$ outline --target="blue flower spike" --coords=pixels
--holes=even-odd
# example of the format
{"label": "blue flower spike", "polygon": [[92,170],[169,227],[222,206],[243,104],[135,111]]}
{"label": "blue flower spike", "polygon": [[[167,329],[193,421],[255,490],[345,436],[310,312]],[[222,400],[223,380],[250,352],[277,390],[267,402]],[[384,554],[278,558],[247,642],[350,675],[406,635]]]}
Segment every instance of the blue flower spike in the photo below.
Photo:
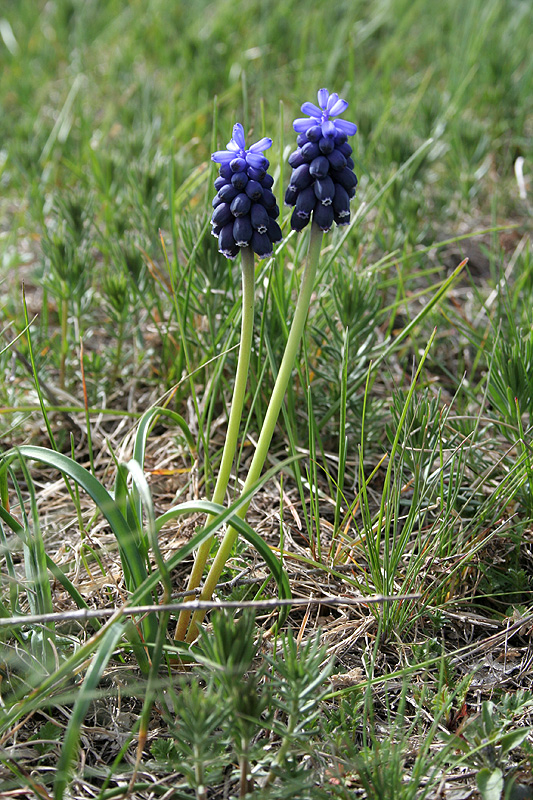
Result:
{"label": "blue flower spike", "polygon": [[309,116],[294,120],[293,127],[298,134],[297,141],[298,148],[288,158],[293,171],[285,197],[285,204],[295,207],[291,219],[291,227],[297,231],[303,230],[312,218],[322,231],[328,231],[334,222],[338,225],[348,225],[350,221],[350,201],[355,194],[358,179],[354,173],[354,163],[351,157],[352,149],[347,141],[348,137],[356,133],[357,127],[354,123],[338,118],[348,107],[348,103],[335,93],[330,94],[326,89],[320,89],[317,96],[318,105],[306,101],[301,107],[302,112]]}
{"label": "blue flower spike", "polygon": [[250,247],[259,257],[264,258],[272,255],[273,245],[282,239],[281,230],[276,220],[279,215],[279,209],[272,191],[273,179],[268,173],[269,162],[263,154],[272,144],[272,140],[266,137],[246,149],[244,130],[242,124],[238,123],[233,126],[233,136],[227,145],[227,149],[218,151],[212,154],[212,160],[220,165],[219,176],[215,181],[216,195],[213,201],[212,232],[219,242],[219,251],[228,258],[234,259],[241,248]]}

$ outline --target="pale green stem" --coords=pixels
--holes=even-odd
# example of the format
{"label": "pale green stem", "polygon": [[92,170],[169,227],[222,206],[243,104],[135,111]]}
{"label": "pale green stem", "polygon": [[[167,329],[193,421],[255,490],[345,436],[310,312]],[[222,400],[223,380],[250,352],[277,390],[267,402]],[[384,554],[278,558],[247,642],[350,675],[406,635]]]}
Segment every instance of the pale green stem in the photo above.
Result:
{"label": "pale green stem", "polygon": [[61,301],[61,340],[60,363],[59,386],[62,391],[65,387],[66,357],[68,350],[67,328],[68,318],[68,301],[66,295],[66,285],[63,285],[63,290],[64,294]]}
{"label": "pale green stem", "polygon": [[[242,489],[242,495],[250,490],[259,479],[265,462],[286,391],[298,352],[307,317],[319,259],[323,236],[322,232],[313,222],[308,252],[295,311],[285,351],[267,410],[255,453],[250,466],[249,472]],[[207,577],[200,598],[202,600],[211,599],[213,592],[231,552],[238,534],[234,528],[229,525]],[[191,642],[197,637],[197,625],[204,619],[206,611],[198,611],[194,613],[186,641]],[[239,509],[237,516],[244,520],[250,501]]]}
{"label": "pale green stem", "polygon": [[[212,498],[212,503],[223,504],[236,450],[246,390],[252,344],[254,309],[255,277],[254,255],[251,246],[241,249],[242,273],[242,310],[240,347],[232,401],[225,442],[217,479]],[[212,535],[198,549],[186,591],[199,587],[210,551],[213,539]],[[186,633],[190,617],[190,611],[182,611],[179,617],[175,633],[175,640],[183,641]],[[206,522],[206,526],[214,520],[210,515]],[[193,600],[195,595],[189,595],[184,600]]]}

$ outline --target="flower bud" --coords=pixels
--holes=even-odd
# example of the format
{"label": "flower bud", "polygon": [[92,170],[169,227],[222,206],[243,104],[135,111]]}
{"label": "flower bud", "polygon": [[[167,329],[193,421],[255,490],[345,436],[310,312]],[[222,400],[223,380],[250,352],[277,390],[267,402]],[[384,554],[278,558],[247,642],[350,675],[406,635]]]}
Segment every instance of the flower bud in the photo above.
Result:
{"label": "flower bud", "polygon": [[301,149],[299,148],[292,153],[291,153],[288,159],[289,165],[294,169],[300,166],[305,163],[305,159]]}
{"label": "flower bud", "polygon": [[230,184],[226,183],[219,191],[218,196],[228,203],[232,201],[238,193],[238,189],[234,186],[233,181]]}
{"label": "flower bud", "polygon": [[245,171],[240,171],[235,173],[232,177],[231,182],[233,186],[238,192],[242,192],[248,182],[248,177]]}
{"label": "flower bud", "polygon": [[296,201],[296,210],[298,215],[308,219],[317,202],[314,187],[314,185],[310,186],[300,192]]}
{"label": "flower bud", "polygon": [[235,258],[238,252],[238,248],[233,235],[233,223],[230,223],[222,227],[219,237],[219,248],[221,252],[229,258]]}
{"label": "flower bud", "polygon": [[230,207],[227,203],[220,203],[214,211],[212,217],[212,222],[218,226],[223,227],[229,223],[232,219],[232,215]]}
{"label": "flower bud", "polygon": [[230,163],[230,167],[233,173],[245,171],[246,167],[246,160],[242,158],[234,158]]}
{"label": "flower bud", "polygon": [[314,221],[322,231],[328,231],[333,223],[334,219],[334,214],[332,205],[317,204],[313,217]]}
{"label": "flower bud", "polygon": [[252,248],[256,254],[263,258],[271,256],[273,252],[272,243],[267,233],[260,233],[254,230],[251,241]]}

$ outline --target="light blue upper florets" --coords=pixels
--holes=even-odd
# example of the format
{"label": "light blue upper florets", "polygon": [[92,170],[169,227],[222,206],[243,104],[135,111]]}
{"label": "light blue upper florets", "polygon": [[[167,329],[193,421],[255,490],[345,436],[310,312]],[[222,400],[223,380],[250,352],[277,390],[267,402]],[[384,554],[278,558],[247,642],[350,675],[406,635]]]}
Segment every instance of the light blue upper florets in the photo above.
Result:
{"label": "light blue upper florets", "polygon": [[228,142],[226,150],[216,151],[211,157],[213,161],[223,164],[228,164],[236,158],[244,159],[246,165],[260,169],[266,169],[268,166],[268,160],[260,154],[271,147],[273,141],[266,136],[246,150],[244,132],[242,124],[238,123],[233,126],[233,138]]}
{"label": "light blue upper florets", "polygon": [[331,137],[341,133],[351,136],[357,131],[357,126],[353,123],[339,119],[332,120],[332,118],[344,113],[349,104],[336,93],[329,94],[328,89],[320,89],[317,94],[319,107],[309,102],[304,103],[301,107],[302,112],[309,115],[310,119],[304,118],[296,119],[293,124],[294,130],[299,133],[305,133],[309,128],[320,125],[323,137]]}

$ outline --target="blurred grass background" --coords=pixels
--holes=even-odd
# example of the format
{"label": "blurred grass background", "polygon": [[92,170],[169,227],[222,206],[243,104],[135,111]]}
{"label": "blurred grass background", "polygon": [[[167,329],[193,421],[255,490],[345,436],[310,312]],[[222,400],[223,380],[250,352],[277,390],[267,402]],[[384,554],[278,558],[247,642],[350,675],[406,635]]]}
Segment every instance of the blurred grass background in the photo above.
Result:
{"label": "blurred grass background", "polygon": [[[13,334],[21,330],[20,279],[43,285],[41,333],[44,338],[63,324],[63,359],[69,362],[68,338],[86,340],[89,373],[104,381],[110,374],[90,344],[91,316],[105,308],[112,338],[123,336],[129,320],[150,317],[162,340],[157,377],[166,387],[181,377],[184,363],[158,321],[172,314],[162,293],[160,229],[173,240],[174,264],[186,263],[199,239],[201,279],[194,278],[197,291],[231,289],[239,269],[228,279],[228,267],[202,232],[209,213],[211,149],[226,145],[235,121],[242,121],[251,141],[267,134],[275,140],[270,156],[280,199],[289,174],[284,162],[295,141],[291,124],[304,100],[314,100],[318,87],[338,92],[351,103],[347,117],[359,125],[354,154],[360,182],[357,202],[372,206],[363,223],[352,232],[341,254],[367,266],[385,256],[389,259],[380,287],[383,303],[430,284],[433,276],[469,254],[471,274],[496,286],[500,277],[498,254],[514,249],[530,222],[530,203],[520,195],[514,172],[516,159],[524,158],[526,177],[531,160],[533,63],[529,47],[529,3],[524,0],[453,0],[437,5],[427,0],[386,0],[338,2],[198,2],[61,0],[5,2],[0,15],[0,184],[2,304]],[[474,234],[481,229],[510,225],[513,231],[453,247],[436,261],[418,252],[436,242]],[[209,343],[218,336],[214,308],[200,361],[214,354]],[[133,352],[119,344],[116,365],[139,369]],[[62,370],[55,338],[49,353],[50,369]],[[76,335],[64,327],[68,313],[82,326]]]}
{"label": "blurred grass background", "polygon": [[[426,138],[434,137],[431,208],[422,209],[421,217],[448,218],[477,209],[491,214],[490,198],[496,196],[502,212],[517,211],[510,192],[515,158],[530,156],[532,63],[529,54],[529,4],[523,0],[453,0],[437,5],[427,0],[386,0],[338,2],[219,2],[107,2],[64,0],[46,3],[23,0],[2,5],[1,138],[4,164],[3,193],[28,196],[37,181],[41,189],[94,179],[99,171],[143,160],[154,165],[170,159],[175,166],[178,187],[210,154],[214,96],[219,99],[217,142],[225,142],[236,118],[259,137],[267,130],[280,148],[280,134],[292,138],[290,122],[304,100],[313,99],[318,88],[325,85],[350,101],[350,113],[360,126],[357,144],[363,171],[371,180],[384,179],[395,165],[403,163]],[[279,103],[284,107],[283,130],[279,131]]]}

